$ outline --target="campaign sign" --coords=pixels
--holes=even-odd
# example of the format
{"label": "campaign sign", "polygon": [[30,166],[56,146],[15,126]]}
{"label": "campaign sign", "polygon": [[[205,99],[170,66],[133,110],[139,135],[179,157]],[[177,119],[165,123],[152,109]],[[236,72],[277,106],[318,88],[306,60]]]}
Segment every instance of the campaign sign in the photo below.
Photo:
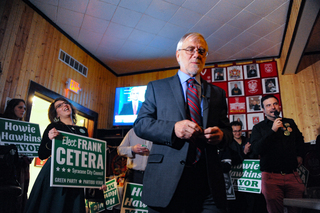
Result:
{"label": "campaign sign", "polygon": [[95,202],[89,202],[90,213],[94,213],[105,212],[105,208],[103,203]]}
{"label": "campaign sign", "polygon": [[114,206],[120,204],[119,194],[118,191],[117,187],[117,183],[115,179],[113,179],[106,182],[107,189],[104,191],[105,203],[107,208],[113,207]]}
{"label": "campaign sign", "polygon": [[309,175],[309,171],[305,166],[301,165],[297,168],[297,171],[304,185],[307,186]]}
{"label": "campaign sign", "polygon": [[245,159],[242,164],[240,164],[236,166],[232,166],[230,173],[232,180],[235,191],[239,191],[251,193],[261,193],[261,177],[260,164],[260,160],[250,159]]}
{"label": "campaign sign", "polygon": [[8,145],[13,144],[17,146],[18,152],[19,154],[24,155],[31,157],[38,157],[38,151],[41,141],[41,137],[39,125],[37,124],[26,122],[15,120],[0,118],[0,131],[1,135],[0,140],[0,145]]}
{"label": "campaign sign", "polygon": [[106,149],[106,142],[104,141],[61,131],[59,131],[60,133],[52,142],[52,154],[51,165],[50,186],[89,188],[100,188],[105,183]]}
{"label": "campaign sign", "polygon": [[127,181],[125,188],[124,196],[123,199],[122,204],[121,213],[146,213],[148,212],[147,205],[143,203],[142,204],[141,198],[143,186],[142,184],[128,183]]}

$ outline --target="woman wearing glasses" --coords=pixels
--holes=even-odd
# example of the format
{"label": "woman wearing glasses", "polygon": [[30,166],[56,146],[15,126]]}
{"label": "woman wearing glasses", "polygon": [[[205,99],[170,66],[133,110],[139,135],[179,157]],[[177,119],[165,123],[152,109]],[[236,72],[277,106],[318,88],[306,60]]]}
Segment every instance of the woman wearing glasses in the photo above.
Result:
{"label": "woman wearing glasses", "polygon": [[48,116],[51,123],[49,124],[44,132],[38,153],[41,160],[49,158],[40,172],[34,185],[28,201],[24,212],[28,213],[47,212],[64,212],[85,213],[84,188],[53,187],[50,187],[51,153],[52,140],[60,133],[57,131],[63,131],[85,136],[89,136],[86,127],[80,127],[75,125],[76,121],[76,110],[68,100],[62,97],[59,97],[52,102],[48,111]]}
{"label": "woman wearing glasses", "polygon": [[[22,212],[24,208],[27,199],[27,195],[29,183],[29,179],[30,175],[29,166],[33,159],[25,155],[19,154],[19,160],[16,169],[16,178],[20,185],[22,192],[21,196],[18,197],[16,201],[14,201],[14,205],[9,207],[16,209],[16,212]],[[20,99],[15,98],[10,100],[7,104],[6,108],[2,116],[4,118],[21,121],[23,120],[26,109],[25,101],[22,99]],[[4,204],[6,201],[1,200]]]}

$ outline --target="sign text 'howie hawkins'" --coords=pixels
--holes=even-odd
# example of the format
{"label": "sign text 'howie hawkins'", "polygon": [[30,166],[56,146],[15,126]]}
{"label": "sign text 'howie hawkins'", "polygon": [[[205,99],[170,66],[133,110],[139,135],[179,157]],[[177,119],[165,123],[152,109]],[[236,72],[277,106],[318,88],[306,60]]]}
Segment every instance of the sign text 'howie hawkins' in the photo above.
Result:
{"label": "sign text 'howie hawkins'", "polygon": [[41,141],[41,136],[40,132],[39,125],[37,124],[26,122],[15,120],[0,118],[0,145],[6,145],[13,144],[17,146],[18,152],[21,155],[25,155],[31,157],[38,157],[38,151]]}

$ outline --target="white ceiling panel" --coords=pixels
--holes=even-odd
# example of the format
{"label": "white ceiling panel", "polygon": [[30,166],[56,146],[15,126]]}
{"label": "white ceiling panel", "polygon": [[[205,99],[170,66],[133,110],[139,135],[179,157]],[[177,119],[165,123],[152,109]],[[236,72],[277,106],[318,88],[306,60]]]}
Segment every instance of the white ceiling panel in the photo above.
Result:
{"label": "white ceiling panel", "polygon": [[59,23],[68,25],[77,27],[81,27],[81,26],[83,22],[84,14],[82,13],[76,12],[66,9],[60,7],[59,9],[58,7],[58,13],[57,22]]}
{"label": "white ceiling panel", "polygon": [[205,0],[196,0],[198,1],[192,0],[186,0],[182,6],[184,8],[191,10],[200,14],[206,14],[213,6],[219,2],[219,0],[209,0],[211,1]]}
{"label": "white ceiling panel", "polygon": [[155,18],[148,15],[143,15],[139,23],[137,24],[136,29],[147,32],[156,34],[165,26],[166,22],[162,20],[158,19]]}
{"label": "white ceiling panel", "polygon": [[175,57],[176,46],[180,38],[188,32],[198,32],[204,35],[208,43],[209,51],[207,62],[211,64],[238,59],[243,60],[255,58],[277,57],[280,53],[282,39],[285,32],[290,0],[197,0],[104,0],[28,0],[45,15],[45,18],[50,20],[60,27],[64,32],[114,73],[120,75],[153,70],[162,70],[166,68],[176,68],[178,64]]}
{"label": "white ceiling panel", "polygon": [[145,13],[146,14],[158,19],[165,21],[169,21],[169,20],[176,12],[179,8],[177,5],[169,3],[165,1],[159,0],[153,0],[151,4],[149,6]]}
{"label": "white ceiling panel", "polygon": [[67,9],[73,11],[83,13],[85,13],[86,9],[87,9],[88,3],[89,0],[77,0],[76,2],[73,0],[62,0],[64,1],[59,1],[59,7]]}

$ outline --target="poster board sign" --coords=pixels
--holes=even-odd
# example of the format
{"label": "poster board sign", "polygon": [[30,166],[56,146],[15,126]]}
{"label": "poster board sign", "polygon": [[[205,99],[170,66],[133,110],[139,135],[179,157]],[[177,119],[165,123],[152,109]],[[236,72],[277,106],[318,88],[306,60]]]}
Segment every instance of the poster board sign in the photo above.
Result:
{"label": "poster board sign", "polygon": [[304,185],[307,186],[308,181],[309,177],[309,171],[305,166],[301,165],[297,168],[297,171]]}
{"label": "poster board sign", "polygon": [[58,132],[60,133],[52,142],[52,154],[51,165],[50,186],[84,188],[100,188],[105,183],[106,149],[106,142],[101,140],[96,139],[61,131]]}
{"label": "poster board sign", "polygon": [[131,183],[127,182],[125,188],[123,200],[122,202],[121,213],[128,213],[126,212],[135,213],[146,213],[148,212],[147,205],[142,202],[141,199],[142,192],[143,186],[142,184]]}
{"label": "poster board sign", "polygon": [[105,200],[106,208],[109,208],[117,205],[120,204],[119,193],[117,187],[117,183],[115,179],[113,179],[106,182],[106,187],[107,187],[105,191],[104,192],[104,196]]}
{"label": "poster board sign", "polygon": [[225,180],[226,192],[227,200],[234,200],[236,199],[235,194],[234,188],[232,183],[232,179],[231,178],[230,173],[223,173],[224,179]]}
{"label": "poster board sign", "polygon": [[0,145],[8,145],[13,144],[17,146],[18,151],[19,155],[25,155],[29,157],[38,157],[38,151],[41,141],[41,137],[39,125],[37,124],[22,121],[0,118],[0,135],[1,133],[0,141]]}
{"label": "poster board sign", "polygon": [[85,205],[90,207],[89,208],[90,213],[94,213],[105,212],[105,208],[103,203],[95,202],[86,201],[89,203]]}
{"label": "poster board sign", "polygon": [[230,173],[232,180],[234,188],[237,191],[260,194],[261,192],[261,177],[260,164],[260,160],[252,159],[245,159],[242,164],[240,164],[236,166],[232,166]]}

